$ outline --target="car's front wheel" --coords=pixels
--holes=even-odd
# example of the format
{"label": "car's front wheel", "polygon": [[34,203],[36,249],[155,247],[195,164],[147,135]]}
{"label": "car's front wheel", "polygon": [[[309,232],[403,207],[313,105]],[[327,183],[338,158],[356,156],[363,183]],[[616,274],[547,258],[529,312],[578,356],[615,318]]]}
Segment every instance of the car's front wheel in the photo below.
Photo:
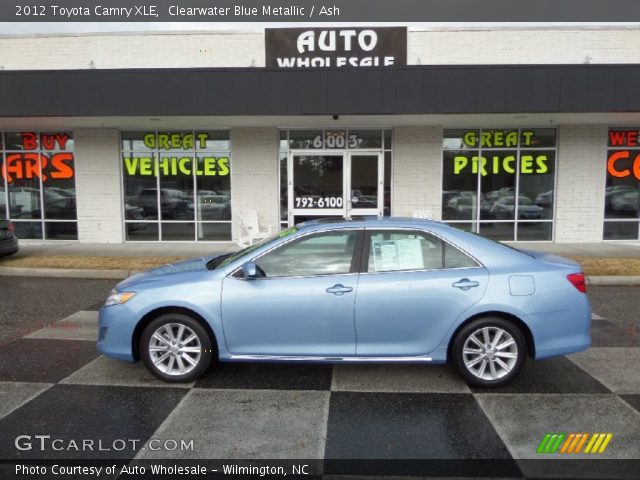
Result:
{"label": "car's front wheel", "polygon": [[157,377],[168,382],[190,382],[201,376],[210,366],[213,356],[213,346],[211,337],[201,323],[188,315],[177,313],[167,313],[159,316],[149,323],[143,332],[140,342],[140,350],[142,359],[149,370]]}
{"label": "car's front wheel", "polygon": [[471,322],[460,330],[454,341],[451,352],[453,362],[462,376],[469,385],[484,388],[494,388],[504,386],[511,382],[519,375],[525,362],[527,354],[527,348],[525,339],[521,331],[513,322],[500,318],[480,318]]}

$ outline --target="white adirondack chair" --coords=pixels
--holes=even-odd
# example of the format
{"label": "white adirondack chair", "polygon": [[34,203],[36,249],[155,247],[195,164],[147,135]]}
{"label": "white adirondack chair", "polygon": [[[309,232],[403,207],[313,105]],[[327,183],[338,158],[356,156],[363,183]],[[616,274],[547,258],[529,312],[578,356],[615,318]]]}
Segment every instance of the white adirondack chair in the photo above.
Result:
{"label": "white adirondack chair", "polygon": [[413,210],[412,215],[413,218],[424,219],[432,219],[432,214],[431,210],[423,209],[415,209],[417,210]]}
{"label": "white adirondack chair", "polygon": [[240,235],[236,243],[241,247],[246,247],[253,244],[253,242],[270,236],[273,233],[274,225],[269,225],[266,230],[260,230],[257,211],[253,209],[240,211],[239,213]]}

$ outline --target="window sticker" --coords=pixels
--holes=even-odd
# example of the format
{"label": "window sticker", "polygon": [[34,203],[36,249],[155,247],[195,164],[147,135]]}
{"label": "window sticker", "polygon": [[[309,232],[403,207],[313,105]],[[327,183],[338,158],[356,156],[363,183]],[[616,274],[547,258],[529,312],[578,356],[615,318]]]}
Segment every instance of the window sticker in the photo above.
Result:
{"label": "window sticker", "polygon": [[414,270],[420,270],[424,268],[423,256],[421,242],[419,238],[408,239],[373,241],[372,243],[374,266],[375,271]]}

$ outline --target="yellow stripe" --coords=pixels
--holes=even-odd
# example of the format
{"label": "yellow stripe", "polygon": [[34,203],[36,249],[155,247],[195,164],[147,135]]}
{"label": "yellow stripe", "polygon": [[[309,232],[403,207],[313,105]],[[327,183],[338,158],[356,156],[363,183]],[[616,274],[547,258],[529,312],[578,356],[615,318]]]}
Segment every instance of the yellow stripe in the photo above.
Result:
{"label": "yellow stripe", "polygon": [[597,453],[598,450],[600,446],[606,435],[604,434],[598,434],[598,437],[595,443],[592,448],[590,453],[593,454]]}
{"label": "yellow stripe", "polygon": [[581,434],[582,437],[580,442],[577,447],[575,452],[576,454],[580,452],[583,446],[587,439],[589,434],[588,433],[585,433]]}
{"label": "yellow stripe", "polygon": [[585,453],[590,453],[591,449],[593,445],[597,439],[598,438],[598,434],[593,434],[585,450]]}
{"label": "yellow stripe", "polygon": [[565,453],[568,448],[569,445],[574,438],[575,436],[575,434],[571,433],[573,434],[570,434],[566,441],[564,443],[560,451],[560,453]]}
{"label": "yellow stripe", "polygon": [[611,434],[613,433],[607,433],[604,441],[602,444],[598,453],[604,453],[605,450],[608,444],[611,440],[613,435]]}

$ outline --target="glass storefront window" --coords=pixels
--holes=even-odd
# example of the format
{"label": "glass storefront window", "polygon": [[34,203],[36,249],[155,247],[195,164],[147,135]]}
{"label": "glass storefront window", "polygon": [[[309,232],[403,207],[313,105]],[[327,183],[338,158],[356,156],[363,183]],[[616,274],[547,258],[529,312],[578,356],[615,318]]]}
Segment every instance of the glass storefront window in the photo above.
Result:
{"label": "glass storefront window", "polygon": [[126,240],[135,241],[231,241],[230,139],[228,131],[159,131],[139,132],[122,132],[125,223]]}
{"label": "glass storefront window", "polygon": [[27,131],[0,133],[0,163],[2,167],[2,184],[0,188],[0,216],[7,216],[15,223],[17,236],[26,239],[52,239],[73,240],[77,239],[77,221],[73,133],[64,131],[50,131],[44,132]]}
{"label": "glass storefront window", "polygon": [[603,235],[604,240],[639,240],[640,206],[640,128],[630,128],[610,128],[609,133],[606,167],[605,216]]}
{"label": "glass storefront window", "polygon": [[555,177],[556,139],[556,129],[446,129],[443,138],[443,174],[442,219],[447,222],[497,240],[539,240],[548,241],[553,238],[553,216]]}

